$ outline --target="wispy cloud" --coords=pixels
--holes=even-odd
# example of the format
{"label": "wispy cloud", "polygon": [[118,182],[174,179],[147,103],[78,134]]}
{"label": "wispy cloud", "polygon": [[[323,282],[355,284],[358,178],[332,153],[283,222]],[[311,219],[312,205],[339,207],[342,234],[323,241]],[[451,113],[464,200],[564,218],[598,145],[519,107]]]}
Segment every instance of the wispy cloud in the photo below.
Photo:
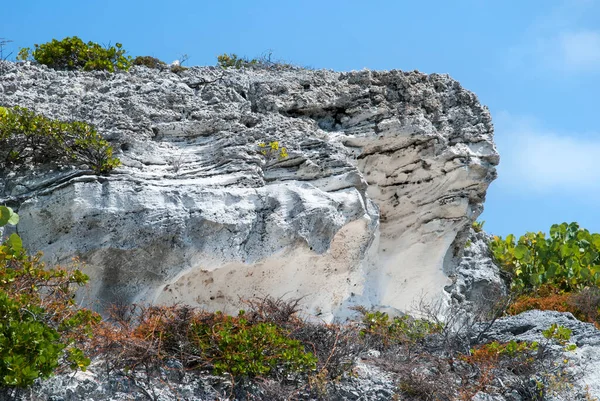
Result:
{"label": "wispy cloud", "polygon": [[530,118],[516,117],[506,113],[501,113],[495,118],[496,132],[495,138],[501,157],[498,184],[506,189],[530,192],[538,192],[571,191],[578,196],[589,196],[591,192],[600,195],[600,140],[598,135],[593,136],[580,133],[559,133],[543,128],[540,123]]}
{"label": "wispy cloud", "polygon": [[583,0],[570,0],[562,3],[548,13],[533,21],[527,32],[522,37],[522,42],[515,44],[509,51],[508,61],[511,66],[519,68],[527,68],[536,72],[565,73],[573,74],[588,73],[600,73],[600,28],[597,23],[589,24],[586,17],[600,12],[600,7],[597,1]]}
{"label": "wispy cloud", "polygon": [[559,61],[562,62],[564,68],[573,71],[600,71],[600,31],[579,31],[577,32],[565,32],[561,33],[558,40],[560,55]]}

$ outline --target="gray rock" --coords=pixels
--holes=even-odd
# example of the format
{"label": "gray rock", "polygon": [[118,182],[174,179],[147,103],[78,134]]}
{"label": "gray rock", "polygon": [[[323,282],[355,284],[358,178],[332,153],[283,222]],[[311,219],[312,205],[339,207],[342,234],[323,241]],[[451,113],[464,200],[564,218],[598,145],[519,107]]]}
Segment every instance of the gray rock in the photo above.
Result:
{"label": "gray rock", "polygon": [[464,248],[455,269],[451,274],[454,282],[444,288],[451,296],[452,300],[464,310],[469,311],[473,315],[487,313],[500,298],[507,295],[508,289],[501,275],[500,270],[493,261],[488,246],[491,236],[484,232],[476,232],[470,227]]}
{"label": "gray rock", "polygon": [[600,397],[600,331],[592,324],[579,321],[570,313],[547,311],[531,310],[520,314],[499,319],[493,324],[484,337],[484,342],[493,341],[508,342],[512,340],[519,341],[537,342],[541,344],[548,343],[542,332],[554,324],[568,328],[572,332],[570,342],[577,345],[577,349],[573,351],[565,351],[563,347],[559,345],[550,346],[557,354],[556,359],[557,363],[562,363],[565,359],[569,361],[569,370],[575,379],[575,387],[569,393],[571,399],[579,399],[584,400],[587,391],[591,397]]}
{"label": "gray rock", "polygon": [[491,395],[486,393],[480,392],[478,392],[473,398],[472,396],[472,401],[504,401],[507,399],[506,398],[500,395]]}
{"label": "gray rock", "polygon": [[[304,297],[306,311],[327,320],[347,316],[349,306],[358,304],[404,310],[423,292],[438,297],[463,247],[465,230],[481,212],[487,186],[496,176],[495,167],[499,159],[493,143],[490,113],[473,94],[446,75],[393,71],[365,71],[342,73],[320,70],[225,70],[215,67],[194,67],[177,74],[165,69],[132,68],[128,73],[56,71],[30,63],[0,62],[0,106],[24,106],[53,118],[88,121],[110,140],[123,164],[109,176],[97,177],[85,171],[45,168],[27,172],[0,171],[0,202],[16,205],[21,216],[19,231],[29,249],[43,251],[48,262],[65,262],[78,255],[87,264],[92,286],[79,296],[89,303],[131,302],[182,303],[235,313],[241,298],[263,295]],[[258,142],[278,141],[288,149],[288,159],[266,158],[259,153]]]}

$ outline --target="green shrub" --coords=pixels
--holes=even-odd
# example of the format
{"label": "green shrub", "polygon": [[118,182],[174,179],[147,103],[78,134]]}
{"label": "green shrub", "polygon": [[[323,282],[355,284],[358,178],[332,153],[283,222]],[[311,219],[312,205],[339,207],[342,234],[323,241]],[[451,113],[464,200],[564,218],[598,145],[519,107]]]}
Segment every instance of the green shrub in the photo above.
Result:
{"label": "green shrub", "polygon": [[495,341],[481,345],[471,349],[469,355],[463,356],[462,359],[468,362],[482,364],[491,362],[496,363],[499,358],[509,358],[514,359],[519,358],[524,362],[529,364],[533,363],[533,355],[539,351],[539,342],[518,342],[512,339],[510,342],[502,343]]}
{"label": "green shrub", "polygon": [[268,375],[274,370],[281,370],[285,372],[306,372],[313,371],[316,367],[317,360],[311,353],[307,353],[300,342],[289,338],[288,334],[281,328],[271,323],[249,323],[241,311],[238,317],[227,316],[217,314],[214,322],[197,322],[192,324],[192,330],[193,342],[203,356],[211,361],[216,374],[229,373],[235,376],[263,376]]}
{"label": "green shrub", "polygon": [[0,106],[0,168],[20,167],[39,164],[50,163],[60,166],[77,165],[87,165],[97,174],[105,174],[120,165],[119,159],[112,157],[112,148],[107,141],[102,138],[92,126],[82,122],[67,122],[52,120],[21,107],[5,108]]}
{"label": "green shrub", "polygon": [[10,208],[5,206],[0,206],[0,227],[3,227],[7,225],[14,225],[18,224],[19,220],[19,216]]}
{"label": "green shrub", "polygon": [[391,318],[385,313],[379,311],[369,312],[360,308],[356,309],[363,314],[362,321],[364,328],[359,332],[362,337],[370,337],[380,343],[385,347],[395,344],[408,344],[415,343],[422,340],[427,336],[431,334],[440,332],[443,328],[441,324],[434,323],[424,319],[417,319],[407,315]]}
{"label": "green shrub", "polygon": [[474,231],[478,233],[483,231],[483,226],[484,228],[485,221],[475,221],[472,223],[472,227]]}
{"label": "green shrub", "polygon": [[24,308],[22,304],[8,297],[6,293],[0,291],[0,348],[0,386],[7,386],[26,387],[32,384],[36,378],[48,378],[59,365],[59,358],[66,345],[60,342],[60,334],[54,329],[36,320],[38,316],[44,313],[43,309],[35,307]]}
{"label": "green shrub", "polygon": [[[26,387],[32,384],[35,379],[49,377],[56,369],[65,365],[75,369],[85,369],[90,362],[79,345],[92,334],[93,327],[101,320],[98,315],[88,310],[79,308],[74,301],[74,291],[71,285],[84,285],[89,278],[78,270],[68,270],[60,267],[48,269],[40,260],[41,255],[29,256],[23,246],[20,237],[13,233],[0,247],[0,387]],[[18,223],[18,216],[8,207],[0,206],[0,227],[9,224],[14,225]]]}
{"label": "green shrub", "polygon": [[542,331],[543,336],[547,339],[555,341],[561,345],[565,346],[565,351],[572,351],[577,348],[576,344],[571,343],[570,345],[568,342],[572,336],[572,331],[564,326],[554,323],[547,329]]}
{"label": "green shrub", "polygon": [[131,57],[125,55],[126,51],[122,50],[122,45],[117,42],[115,46],[105,47],[91,41],[86,44],[79,38],[75,36],[73,37],[67,37],[60,41],[54,39],[50,42],[41,45],[35,44],[35,48],[32,52],[30,48],[23,48],[19,51],[18,60],[26,60],[32,58],[41,64],[46,65],[53,69],[80,70],[90,71],[95,70],[103,70],[113,72],[117,69],[127,71],[131,65]]}
{"label": "green shrub", "polygon": [[249,59],[246,57],[241,57],[233,53],[230,54],[226,53],[222,54],[217,57],[217,65],[223,68],[234,68],[238,69],[243,68],[265,68],[286,69],[290,69],[294,68],[294,65],[280,60],[272,60],[272,51],[269,51],[257,58]]}
{"label": "green shrub", "polygon": [[[555,357],[551,351],[551,345],[556,343],[564,346],[564,351],[572,351],[577,348],[575,344],[568,344],[572,333],[568,328],[555,324],[541,332],[547,340],[541,342],[517,341],[501,342],[495,341],[474,347],[466,355],[462,355],[458,358],[479,371],[478,380],[469,393],[484,391],[501,373],[505,377],[507,372],[527,379],[527,383],[532,386],[520,387],[533,399],[537,400],[546,399],[546,395],[557,395],[570,386],[573,378],[567,371],[568,360],[564,358],[562,364],[556,363]],[[472,399],[472,396],[463,399]]]}
{"label": "green shrub", "polygon": [[168,360],[175,358],[180,361],[185,369],[210,369],[216,374],[228,373],[234,377],[275,376],[297,373],[308,375],[313,373],[317,365],[317,359],[311,352],[306,352],[303,344],[292,337],[289,330],[274,323],[257,321],[247,317],[242,310],[238,316],[230,316],[219,312],[211,313],[181,306],[140,308],[131,322],[121,325],[119,329],[109,328],[101,335],[97,337],[101,343],[97,348],[108,350],[103,355],[110,365],[115,368],[131,370],[140,365],[161,366]]}
{"label": "green shrub", "polygon": [[175,64],[170,67],[171,72],[176,73],[182,72],[188,70],[188,67],[182,66],[183,65],[181,65]]}
{"label": "green shrub", "polygon": [[231,54],[224,53],[224,54],[218,56],[217,58],[218,66],[225,68],[234,68],[239,69],[243,67],[247,68],[258,64],[260,62],[256,59],[249,59],[244,57],[240,57],[233,53]]}
{"label": "green shrub", "polygon": [[138,56],[133,60],[132,65],[139,66],[145,66],[149,68],[156,69],[162,66],[166,66],[166,63],[162,61],[157,58],[149,56]]}
{"label": "green shrub", "polygon": [[559,225],[553,225],[550,230],[550,235],[548,239],[544,233],[527,233],[515,241],[515,236],[511,234],[504,239],[495,236],[490,244],[490,248],[496,261],[503,270],[509,273],[512,279],[511,289],[516,292],[534,291],[544,284],[549,284],[568,292],[580,290],[587,286],[600,286],[600,234],[592,234],[587,230],[580,228],[577,223],[564,223]]}

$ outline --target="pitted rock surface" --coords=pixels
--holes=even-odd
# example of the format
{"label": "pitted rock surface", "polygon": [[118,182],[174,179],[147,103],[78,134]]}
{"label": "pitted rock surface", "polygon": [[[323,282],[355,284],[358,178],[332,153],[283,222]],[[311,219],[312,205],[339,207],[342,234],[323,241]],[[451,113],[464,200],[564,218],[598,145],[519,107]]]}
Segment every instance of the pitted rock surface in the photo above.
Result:
{"label": "pitted rock surface", "polygon": [[570,313],[551,311],[530,310],[515,316],[510,316],[499,319],[493,324],[485,335],[483,341],[493,341],[508,342],[513,340],[520,342],[524,341],[531,342],[536,341],[541,344],[549,342],[542,333],[554,324],[565,327],[571,331],[570,343],[578,347],[573,351],[566,351],[559,345],[552,346],[559,355],[556,363],[568,362],[569,369],[575,379],[574,388],[568,393],[569,399],[586,400],[591,399],[584,397],[586,393],[593,397],[600,397],[600,331],[591,323],[585,323],[578,320]]}
{"label": "pitted rock surface", "polygon": [[454,272],[450,274],[453,279],[453,283],[446,287],[446,291],[450,293],[453,299],[459,303],[464,304],[465,301],[476,306],[480,306],[491,305],[500,296],[506,295],[508,291],[506,284],[502,278],[499,267],[494,263],[488,244],[492,240],[492,236],[483,231],[477,232],[471,227],[468,231],[468,236],[465,243],[465,246]]}
{"label": "pitted rock surface", "polygon": [[[236,312],[240,298],[265,295],[304,296],[306,311],[327,320],[345,316],[347,307],[356,304],[404,309],[422,293],[441,294],[457,264],[470,225],[481,212],[487,186],[495,178],[498,156],[493,143],[493,130],[489,112],[473,94],[446,75],[393,71],[365,71],[341,73],[331,71],[255,69],[225,70],[215,67],[194,67],[180,73],[136,67],[125,73],[55,71],[35,64],[2,62],[0,76],[0,106],[24,106],[48,117],[90,122],[111,142],[123,164],[109,175],[99,177],[84,171],[51,168],[0,172],[0,202],[16,206],[21,217],[19,231],[29,249],[43,251],[48,262],[64,262],[76,255],[87,263],[92,287],[81,297],[88,302],[182,302],[215,310]],[[257,143],[277,141],[288,149],[288,159],[261,156]]]}

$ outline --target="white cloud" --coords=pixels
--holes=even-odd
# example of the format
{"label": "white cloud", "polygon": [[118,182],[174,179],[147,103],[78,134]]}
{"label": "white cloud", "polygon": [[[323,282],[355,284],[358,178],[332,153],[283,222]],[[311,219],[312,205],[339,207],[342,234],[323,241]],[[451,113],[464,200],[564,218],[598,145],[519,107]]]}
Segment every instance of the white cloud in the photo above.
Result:
{"label": "white cloud", "polygon": [[600,31],[580,31],[578,32],[569,32],[561,33],[558,41],[560,48],[561,57],[560,60],[567,69],[575,71],[587,71],[600,70]]}
{"label": "white cloud", "polygon": [[509,49],[507,60],[508,65],[519,69],[526,68],[535,72],[566,73],[600,73],[600,30],[596,22],[591,26],[586,25],[586,17],[599,13],[600,7],[598,2],[586,0],[572,0],[563,2],[546,14],[533,21],[529,28],[522,36],[522,41]]}
{"label": "white cloud", "polygon": [[576,191],[576,196],[589,196],[591,192],[600,194],[600,138],[578,133],[563,134],[544,129],[534,120],[525,118],[515,117],[507,113],[502,113],[496,117],[496,131],[495,138],[501,158],[501,162],[498,171],[499,175],[498,184],[504,188],[530,192]]}

